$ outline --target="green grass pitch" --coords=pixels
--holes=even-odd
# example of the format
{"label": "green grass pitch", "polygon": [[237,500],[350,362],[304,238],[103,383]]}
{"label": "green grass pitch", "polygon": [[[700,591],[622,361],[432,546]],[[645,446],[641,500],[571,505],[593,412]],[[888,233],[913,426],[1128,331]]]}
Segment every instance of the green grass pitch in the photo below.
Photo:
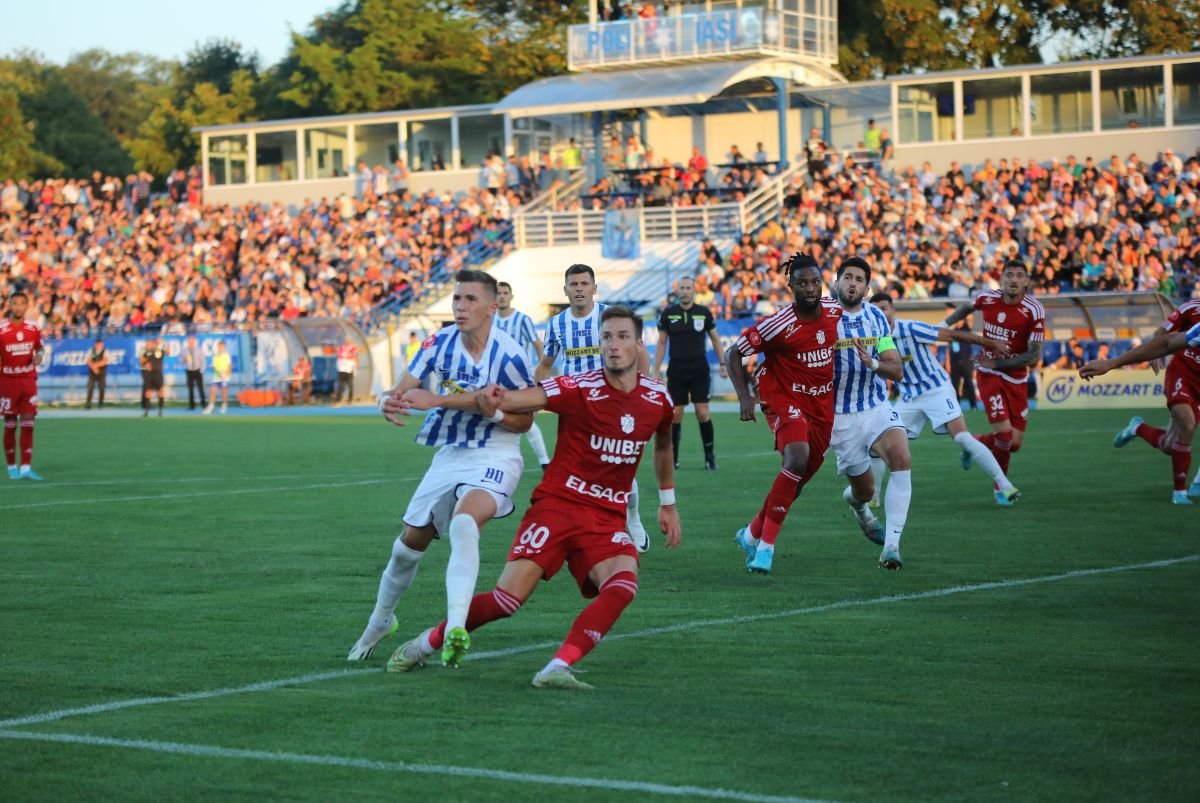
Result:
{"label": "green grass pitch", "polygon": [[[406,676],[386,675],[382,665],[401,639],[384,640],[369,669],[343,661],[373,604],[379,574],[406,504],[432,453],[376,418],[45,419],[38,424],[35,464],[47,483],[0,483],[0,800],[523,800],[816,799],[845,801],[1193,799],[1200,784],[1200,509],[1170,506],[1169,461],[1137,440],[1118,452],[1110,442],[1131,411],[1033,413],[1028,440],[1013,462],[1012,477],[1026,494],[1015,509],[997,509],[982,473],[961,471],[953,443],[927,434],[914,445],[914,498],[902,547],[905,570],[885,573],[847,511],[831,460],[791,510],[770,577],[748,576],[731,536],[757,509],[778,467],[765,426],[716,415],[719,472],[704,472],[693,417],[686,419],[683,464],[677,478],[685,546],[669,553],[658,539],[642,565],[641,593],[611,635],[581,665],[594,693],[539,692],[528,686],[583,604],[567,573],[542,586],[517,616],[476,632],[472,660],[456,673],[436,666]],[[403,639],[436,622],[444,610],[445,544],[434,544],[399,611]],[[537,474],[526,471],[514,516],[484,529],[480,589],[492,587]],[[261,684],[263,688],[121,707],[106,704]],[[31,720],[23,718],[90,705],[101,709]],[[651,490],[641,512],[651,525],[658,504]],[[552,444],[556,418],[545,414],[538,422]],[[645,460],[641,487],[655,488],[650,460]],[[269,682],[307,675],[318,678],[281,686]],[[1142,411],[1152,422],[1165,420],[1164,409]]]}

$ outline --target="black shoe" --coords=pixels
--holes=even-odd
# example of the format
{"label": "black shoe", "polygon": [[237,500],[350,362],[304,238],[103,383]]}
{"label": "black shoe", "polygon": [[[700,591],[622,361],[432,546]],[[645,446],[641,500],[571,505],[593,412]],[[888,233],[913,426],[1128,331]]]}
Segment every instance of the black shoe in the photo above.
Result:
{"label": "black shoe", "polygon": [[705,466],[706,470],[711,471],[716,471],[718,467],[713,456],[706,457]]}
{"label": "black shoe", "polygon": [[674,469],[677,470],[678,470],[680,465],[678,461],[676,460],[674,463]]}
{"label": "black shoe", "polygon": [[143,417],[149,417],[149,412],[150,412],[147,408],[143,413]]}
{"label": "black shoe", "polygon": [[540,464],[543,475],[545,474],[550,464],[548,463],[542,463],[544,464]]}

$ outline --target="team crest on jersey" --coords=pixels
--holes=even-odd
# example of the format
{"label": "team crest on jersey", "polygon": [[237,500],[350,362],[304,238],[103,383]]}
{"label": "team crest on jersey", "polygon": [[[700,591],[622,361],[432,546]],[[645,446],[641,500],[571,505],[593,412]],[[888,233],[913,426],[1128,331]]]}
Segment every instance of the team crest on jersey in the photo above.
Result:
{"label": "team crest on jersey", "polygon": [[823,345],[825,341],[825,335],[823,331],[818,331],[816,334],[816,341],[819,345]]}
{"label": "team crest on jersey", "polygon": [[571,389],[577,386],[576,380],[571,376],[566,375],[559,377],[558,382],[560,386],[567,389]]}
{"label": "team crest on jersey", "polygon": [[1000,324],[1004,322],[1006,317],[1006,313],[1002,311],[998,314],[997,319],[997,320]]}
{"label": "team crest on jersey", "polygon": [[703,332],[705,323],[705,318],[697,318],[693,320],[693,324],[695,331],[699,332]]}
{"label": "team crest on jersey", "polygon": [[24,337],[23,332],[18,331],[16,335],[17,342],[18,341],[23,341]]}
{"label": "team crest on jersey", "polygon": [[751,344],[755,346],[759,346],[762,342],[762,338],[760,334],[756,331],[752,329],[747,334],[747,338]]}
{"label": "team crest on jersey", "polygon": [[635,418],[630,414],[625,414],[621,417],[620,424],[621,428],[624,433],[628,434],[633,432],[635,425]]}
{"label": "team crest on jersey", "polygon": [[607,394],[603,394],[601,388],[592,388],[588,390],[587,401],[598,401],[610,398]]}
{"label": "team crest on jersey", "polygon": [[436,337],[434,334],[430,334],[421,344],[421,349],[426,349],[430,348],[434,346],[436,342]]}

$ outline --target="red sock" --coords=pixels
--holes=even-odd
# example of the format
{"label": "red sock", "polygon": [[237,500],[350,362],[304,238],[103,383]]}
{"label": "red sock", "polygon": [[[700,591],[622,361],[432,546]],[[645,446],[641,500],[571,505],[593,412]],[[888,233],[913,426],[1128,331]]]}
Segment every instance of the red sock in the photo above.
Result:
{"label": "red sock", "polygon": [[615,574],[600,587],[598,596],[582,611],[573,623],[570,632],[554,657],[570,664],[574,664],[591,651],[594,647],[612,628],[623,611],[637,594],[637,576],[633,572],[623,571]]}
{"label": "red sock", "polygon": [[991,436],[993,440],[989,447],[1006,476],[1008,475],[1012,446],[1011,433],[995,433]]}
{"label": "red sock", "polygon": [[766,499],[762,514],[763,518],[761,538],[764,543],[773,545],[792,504],[797,497],[802,477],[782,468],[774,481]]}
{"label": "red sock", "polygon": [[1174,490],[1183,492],[1187,487],[1187,477],[1190,470],[1191,460],[1191,453],[1190,444],[1175,442],[1170,448],[1174,481]]}
{"label": "red sock", "polygon": [[21,433],[21,465],[26,466],[31,465],[32,459],[34,436],[34,420],[25,420],[20,423]]}
{"label": "red sock", "polygon": [[[474,595],[472,599],[467,616],[466,629],[471,632],[483,625],[498,619],[509,617],[521,607],[522,601],[498,587],[491,591]],[[446,624],[444,620],[430,634],[429,639],[431,646],[440,650],[444,643]]]}
{"label": "red sock", "polygon": [[16,440],[17,420],[6,418],[4,422],[3,433],[3,444],[6,460],[8,466],[17,466],[16,453]]}
{"label": "red sock", "polygon": [[1153,427],[1143,423],[1136,428],[1136,435],[1144,440],[1155,449],[1162,449],[1162,440],[1166,434],[1165,430]]}
{"label": "red sock", "polygon": [[989,433],[990,434],[976,435],[975,438],[986,446],[990,450],[994,450],[994,444],[995,438],[993,434]]}

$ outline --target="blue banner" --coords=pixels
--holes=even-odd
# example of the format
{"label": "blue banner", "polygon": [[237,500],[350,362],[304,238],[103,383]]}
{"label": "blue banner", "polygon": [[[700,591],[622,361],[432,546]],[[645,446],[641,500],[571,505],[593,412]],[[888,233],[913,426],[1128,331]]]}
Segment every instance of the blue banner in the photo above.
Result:
{"label": "blue banner", "polygon": [[635,259],[640,257],[640,216],[638,210],[608,210],[605,215],[605,224],[602,245],[602,256],[607,259]]}
{"label": "blue banner", "polygon": [[[40,377],[87,377],[87,360],[95,341],[87,338],[54,339],[44,340],[45,353],[38,369]],[[103,338],[109,362],[108,376],[139,374],[141,369],[138,358],[150,338],[144,337],[121,336]],[[216,343],[223,340],[231,357],[234,376],[240,375],[246,365],[244,345],[249,339],[240,333],[228,334],[204,334],[195,336],[205,356],[205,375],[211,374],[211,358],[216,352]],[[164,361],[164,375],[184,378],[185,370],[182,355],[187,336],[166,336],[163,343],[166,354]]]}

